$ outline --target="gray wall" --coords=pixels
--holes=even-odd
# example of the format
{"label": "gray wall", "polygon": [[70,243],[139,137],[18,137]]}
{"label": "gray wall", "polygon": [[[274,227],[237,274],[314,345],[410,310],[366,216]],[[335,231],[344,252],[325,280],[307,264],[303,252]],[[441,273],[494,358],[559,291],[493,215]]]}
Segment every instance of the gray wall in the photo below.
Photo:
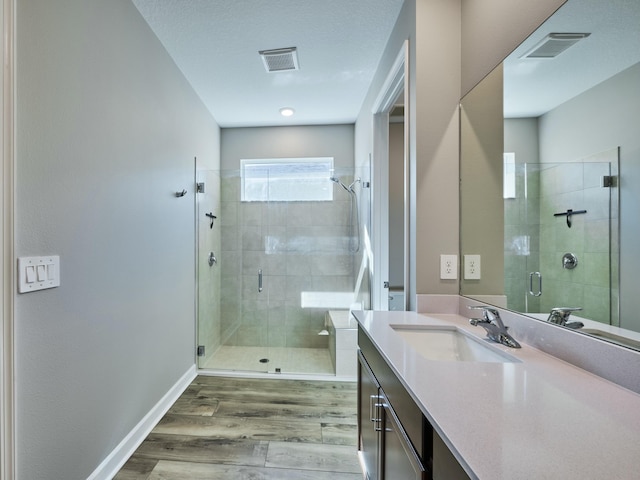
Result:
{"label": "gray wall", "polygon": [[525,38],[536,30],[540,24],[566,2],[566,0],[460,0],[462,5],[462,76],[461,89],[462,95],[467,93],[485,76],[506,58]]}
{"label": "gray wall", "polygon": [[404,287],[404,201],[404,123],[390,123],[389,128],[389,281],[391,287]]}
{"label": "gray wall", "polygon": [[[85,479],[185,373],[194,365],[194,220],[193,177],[195,156],[215,167],[218,153],[218,127],[129,0],[17,1],[16,255],[60,254],[61,262],[61,287],[17,296],[15,316],[17,457],[18,479]],[[186,188],[190,194],[178,200],[173,193]]]}
{"label": "gray wall", "polygon": [[540,157],[545,162],[557,162],[569,159],[577,160],[620,145],[620,326],[640,330],[640,324],[637,313],[640,308],[640,299],[637,293],[637,273],[640,268],[640,253],[637,247],[640,233],[640,150],[640,138],[637,134],[640,108],[640,96],[637,89],[640,84],[640,64],[637,64],[541,117],[539,122],[540,140]]}
{"label": "gray wall", "polygon": [[356,122],[356,167],[367,165],[374,141],[372,110],[386,78],[405,40],[409,39],[408,79],[409,113],[410,211],[410,285],[405,286],[411,308],[415,308],[415,293],[458,293],[457,282],[443,282],[439,280],[439,254],[457,250],[458,238],[458,107],[460,86],[460,7],[457,1],[425,0],[408,0],[404,4]]}
{"label": "gray wall", "polygon": [[411,252],[410,278],[412,285],[407,287],[410,299],[417,293],[458,294],[458,282],[439,280],[439,255],[456,249],[459,241],[458,158],[458,138],[459,134],[458,103],[462,93],[466,93],[495,67],[513,49],[562,4],[565,0],[547,0],[539,2],[504,0],[407,0],[403,6],[356,122],[356,167],[368,166],[369,154],[373,151],[372,108],[387,75],[404,41],[409,39],[409,104],[410,126],[409,155],[411,166],[410,218]]}
{"label": "gray wall", "polygon": [[[461,291],[466,295],[488,294],[497,295],[504,295],[504,251],[503,247],[504,231],[503,170],[504,143],[503,139],[502,76],[502,68],[497,68],[489,76],[462,100],[461,117],[461,163],[460,167],[461,205],[461,273],[460,277]],[[464,280],[464,254],[481,254],[481,280]]]}

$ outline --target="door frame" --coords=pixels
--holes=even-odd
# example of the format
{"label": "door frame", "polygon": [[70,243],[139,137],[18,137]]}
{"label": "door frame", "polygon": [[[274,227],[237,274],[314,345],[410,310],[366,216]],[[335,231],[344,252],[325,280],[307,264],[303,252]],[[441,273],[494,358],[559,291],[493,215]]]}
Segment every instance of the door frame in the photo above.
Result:
{"label": "door frame", "polygon": [[0,182],[0,199],[2,215],[2,234],[0,238],[3,253],[0,257],[0,284],[2,292],[2,354],[0,360],[0,479],[5,480],[15,479],[15,418],[14,409],[15,405],[14,364],[14,302],[15,282],[14,259],[14,207],[15,177],[14,137],[15,73],[14,65],[15,59],[14,41],[15,37],[15,0],[2,0],[0,11],[0,29],[3,51],[3,72],[0,78],[2,88],[1,105],[2,114],[0,132],[0,142],[2,154],[2,182]]}
{"label": "door frame", "polygon": [[408,310],[409,300],[408,295],[410,278],[409,265],[410,244],[409,227],[409,165],[410,153],[409,130],[409,41],[405,40],[385,80],[372,109],[373,117],[373,145],[372,190],[373,203],[372,228],[374,268],[372,291],[374,310],[388,310],[388,289],[383,286],[389,278],[389,243],[388,239],[389,225],[389,211],[388,206],[389,188],[388,184],[389,162],[389,115],[399,94],[404,91],[404,244],[404,296],[405,310]]}

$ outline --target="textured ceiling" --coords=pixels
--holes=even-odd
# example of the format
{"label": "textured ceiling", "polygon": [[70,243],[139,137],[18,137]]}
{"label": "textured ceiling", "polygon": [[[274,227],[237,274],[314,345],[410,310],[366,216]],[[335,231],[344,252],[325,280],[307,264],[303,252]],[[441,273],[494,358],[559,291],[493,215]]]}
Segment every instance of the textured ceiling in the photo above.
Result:
{"label": "textured ceiling", "polygon": [[[304,124],[329,124],[354,122],[404,0],[133,0],[133,2],[217,121],[223,127]],[[301,70],[291,72],[267,73],[257,52],[261,50],[296,46]],[[278,113],[281,107],[293,107],[297,113],[287,120]]]}
{"label": "textured ceiling", "polygon": [[[537,117],[640,61],[640,0],[570,0],[507,58],[504,63],[505,117]],[[592,33],[589,37],[581,41],[554,59],[523,59],[519,58],[548,34],[563,33]]]}

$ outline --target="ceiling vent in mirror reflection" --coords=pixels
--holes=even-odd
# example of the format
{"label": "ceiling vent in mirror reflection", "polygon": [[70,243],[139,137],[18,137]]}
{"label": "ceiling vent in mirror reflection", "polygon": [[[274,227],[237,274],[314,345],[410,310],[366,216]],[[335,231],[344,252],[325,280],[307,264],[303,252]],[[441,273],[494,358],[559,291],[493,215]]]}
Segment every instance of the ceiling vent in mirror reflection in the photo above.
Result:
{"label": "ceiling vent in mirror reflection", "polygon": [[538,43],[531,49],[519,58],[542,59],[551,59],[556,57],[581,40],[590,36],[590,33],[551,33]]}

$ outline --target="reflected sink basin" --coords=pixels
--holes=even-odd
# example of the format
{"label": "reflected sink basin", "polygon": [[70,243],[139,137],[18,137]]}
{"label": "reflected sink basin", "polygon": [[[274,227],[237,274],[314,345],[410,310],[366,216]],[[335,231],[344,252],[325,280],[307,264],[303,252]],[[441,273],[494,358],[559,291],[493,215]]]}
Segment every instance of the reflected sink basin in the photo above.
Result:
{"label": "reflected sink basin", "polygon": [[623,346],[636,349],[640,349],[640,341],[618,335],[613,333],[591,328],[583,328],[579,330],[579,331],[617,344]]}
{"label": "reflected sink basin", "polygon": [[516,363],[520,360],[494,347],[484,340],[479,339],[455,327],[439,326],[399,325],[391,325],[392,329],[404,339],[409,346],[426,359],[440,361]]}

